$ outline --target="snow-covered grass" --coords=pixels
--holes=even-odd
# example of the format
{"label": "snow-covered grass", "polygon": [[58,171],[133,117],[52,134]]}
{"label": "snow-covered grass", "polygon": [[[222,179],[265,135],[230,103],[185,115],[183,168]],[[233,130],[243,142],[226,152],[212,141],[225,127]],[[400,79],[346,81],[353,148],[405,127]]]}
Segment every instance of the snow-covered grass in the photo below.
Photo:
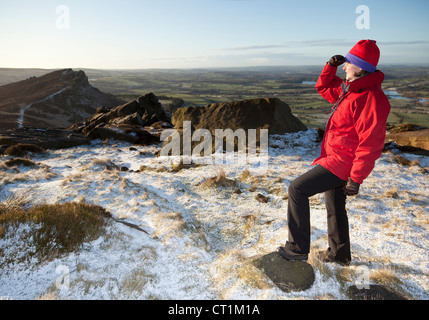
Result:
{"label": "snow-covered grass", "polygon": [[[421,156],[401,155],[415,161],[413,167],[397,164],[394,153],[383,154],[369,178],[364,182],[359,196],[348,199],[348,207],[353,260],[350,267],[319,264],[311,255],[309,261],[315,269],[317,279],[311,289],[301,292],[283,293],[250,263],[252,257],[273,251],[287,240],[287,189],[291,181],[311,168],[312,161],[319,153],[315,129],[304,132],[270,136],[269,167],[258,166],[259,162],[212,165],[193,165],[177,168],[171,159],[154,157],[159,146],[144,147],[114,142],[94,142],[89,146],[54,151],[30,157],[37,165],[8,167],[3,164],[10,156],[0,158],[0,203],[12,197],[25,198],[26,206],[81,201],[101,206],[126,225],[115,221],[108,226],[104,236],[84,245],[82,249],[44,262],[23,260],[3,264],[0,274],[0,297],[11,299],[348,299],[347,288],[356,283],[362,266],[369,270],[369,283],[383,283],[411,299],[429,299],[428,224],[428,174],[423,168],[429,166],[429,159]],[[323,195],[311,197],[312,253],[327,247],[326,214]],[[18,229],[16,237],[0,239],[0,259],[5,259],[3,248],[11,248],[20,235]],[[220,175],[236,183],[227,186],[203,183]],[[33,248],[17,244],[16,249],[22,255]],[[267,204],[256,200],[257,193],[268,197]],[[21,225],[22,233],[29,226]]]}

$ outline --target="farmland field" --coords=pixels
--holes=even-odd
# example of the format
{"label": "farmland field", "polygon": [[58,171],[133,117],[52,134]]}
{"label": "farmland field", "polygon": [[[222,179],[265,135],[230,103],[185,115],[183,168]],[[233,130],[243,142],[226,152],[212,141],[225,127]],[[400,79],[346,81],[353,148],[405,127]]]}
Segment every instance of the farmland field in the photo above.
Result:
{"label": "farmland field", "polygon": [[[200,106],[212,103],[266,97],[276,97],[288,103],[295,115],[309,127],[323,127],[329,115],[331,105],[321,97],[314,88],[314,84],[321,70],[321,66],[305,66],[301,67],[270,67],[223,69],[175,70],[131,70],[117,71],[85,70],[90,80],[91,84],[103,91],[109,92],[125,100],[133,99],[147,92],[153,92],[167,105],[172,98],[182,99],[185,106]],[[387,66],[380,69],[387,75],[383,84],[383,89],[397,92],[398,96],[390,99],[392,110],[388,120],[390,124],[399,124],[405,122],[410,122],[429,128],[429,80],[429,67]],[[343,77],[344,73],[339,67],[338,76]]]}

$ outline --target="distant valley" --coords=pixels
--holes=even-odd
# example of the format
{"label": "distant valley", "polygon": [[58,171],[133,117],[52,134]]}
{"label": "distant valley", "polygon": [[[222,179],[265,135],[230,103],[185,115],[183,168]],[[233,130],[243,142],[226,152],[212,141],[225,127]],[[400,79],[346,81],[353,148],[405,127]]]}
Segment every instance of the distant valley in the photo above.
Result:
{"label": "distant valley", "polygon": [[[90,95],[82,105],[79,101],[71,101],[63,98],[77,93],[65,92],[58,93],[65,84],[54,79],[49,88],[37,95],[22,90],[17,93],[18,99],[14,96],[9,96],[3,85],[0,89],[0,111],[2,128],[8,128],[21,119],[28,125],[35,124],[46,126],[53,122],[58,126],[65,126],[72,122],[82,121],[103,104],[109,107],[124,101],[129,101],[149,92],[154,92],[167,110],[182,106],[202,106],[214,103],[258,98],[275,97],[285,101],[291,108],[293,113],[305,124],[310,127],[323,127],[326,122],[331,105],[319,96],[313,84],[317,80],[321,66],[305,66],[301,67],[272,67],[217,69],[201,69],[185,70],[177,69],[107,70],[83,69],[89,86],[93,88],[85,93]],[[387,122],[393,125],[409,122],[429,128],[429,67],[393,66],[379,67],[387,75],[382,89],[396,92],[406,98],[398,100],[398,96],[389,97],[393,109]],[[41,76],[44,72],[49,73],[53,70],[31,69],[0,69],[0,84]],[[53,102],[49,108],[39,112],[36,108],[49,101]],[[54,103],[65,103],[68,107],[60,107],[61,113],[55,108]],[[338,76],[343,77],[343,71],[339,69]],[[86,99],[79,93],[81,101]],[[24,116],[20,113],[26,107]]]}

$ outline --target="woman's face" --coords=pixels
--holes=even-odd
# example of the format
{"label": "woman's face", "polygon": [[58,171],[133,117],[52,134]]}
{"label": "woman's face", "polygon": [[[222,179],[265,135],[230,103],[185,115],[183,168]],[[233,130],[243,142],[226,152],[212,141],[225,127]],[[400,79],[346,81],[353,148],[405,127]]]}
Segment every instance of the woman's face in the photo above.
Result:
{"label": "woman's face", "polygon": [[343,68],[343,69],[346,73],[346,80],[349,82],[351,82],[359,78],[359,77],[356,76],[356,74],[360,74],[362,71],[362,69],[350,63],[346,62]]}

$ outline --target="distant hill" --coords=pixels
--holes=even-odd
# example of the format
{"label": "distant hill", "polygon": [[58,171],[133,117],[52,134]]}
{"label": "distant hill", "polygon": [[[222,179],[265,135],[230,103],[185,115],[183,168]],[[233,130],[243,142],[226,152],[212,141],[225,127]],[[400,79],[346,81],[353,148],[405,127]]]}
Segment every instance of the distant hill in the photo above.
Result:
{"label": "distant hill", "polygon": [[28,68],[0,68],[0,86],[11,83],[21,81],[27,79],[31,77],[39,77],[51,72],[58,70],[59,69],[50,69]]}
{"label": "distant hill", "polygon": [[20,81],[0,86],[0,130],[12,129],[22,127],[51,128],[64,128],[83,120],[95,113],[97,108],[101,106],[109,107],[114,107],[123,103],[123,101],[116,99],[113,95],[104,93],[90,85],[86,74],[82,71],[74,71],[71,69],[58,70],[38,77],[31,77],[25,80]]}

